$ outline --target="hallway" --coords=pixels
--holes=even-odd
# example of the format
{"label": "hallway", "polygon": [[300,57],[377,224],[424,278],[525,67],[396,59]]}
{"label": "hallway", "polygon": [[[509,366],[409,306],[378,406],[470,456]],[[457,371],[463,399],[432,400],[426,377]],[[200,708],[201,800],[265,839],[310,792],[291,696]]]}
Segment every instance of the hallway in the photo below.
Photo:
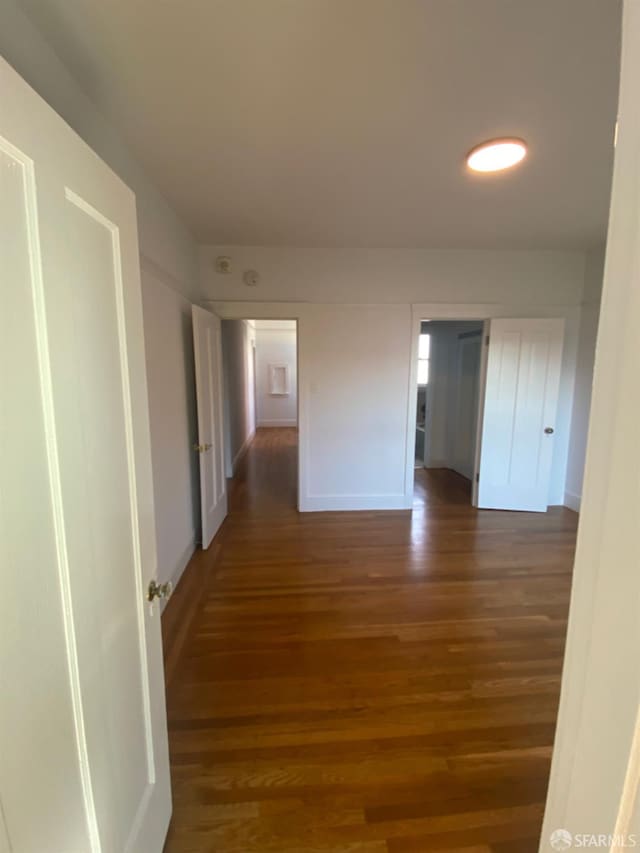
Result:
{"label": "hallway", "polygon": [[296,430],[260,429],[231,488],[228,517],[209,551],[195,556],[163,617],[174,811],[165,853],[421,853],[458,850],[467,853],[527,853],[537,851],[556,719],[577,515],[560,507],[543,514],[476,511],[469,505],[467,481],[448,471],[417,471],[414,512],[296,513]]}

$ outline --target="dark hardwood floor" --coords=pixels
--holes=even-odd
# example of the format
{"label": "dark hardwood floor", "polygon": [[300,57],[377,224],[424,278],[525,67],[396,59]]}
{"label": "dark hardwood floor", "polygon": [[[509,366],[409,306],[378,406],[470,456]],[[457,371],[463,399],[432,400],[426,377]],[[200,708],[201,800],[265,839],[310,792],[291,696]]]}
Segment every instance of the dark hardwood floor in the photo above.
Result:
{"label": "dark hardwood floor", "polygon": [[260,430],[244,460],[230,498],[230,512],[210,551],[197,554],[163,616],[168,668],[168,704],[174,811],[165,853],[330,853],[400,853],[438,851],[473,853],[534,853],[538,846],[557,709],[577,515],[557,507],[544,514],[477,511],[469,506],[469,482],[449,471],[417,471],[414,512],[298,514],[295,510],[296,432],[288,429]]}

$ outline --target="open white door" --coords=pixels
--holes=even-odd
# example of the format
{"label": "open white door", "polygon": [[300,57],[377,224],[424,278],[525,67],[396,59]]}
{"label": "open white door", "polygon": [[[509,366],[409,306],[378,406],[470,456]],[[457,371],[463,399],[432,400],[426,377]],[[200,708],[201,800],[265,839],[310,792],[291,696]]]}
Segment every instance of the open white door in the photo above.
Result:
{"label": "open white door", "polygon": [[159,608],[148,604],[145,593],[156,569],[155,534],[135,201],[133,194],[26,83],[0,58],[0,266],[3,275],[0,326],[0,558],[3,585],[0,600],[0,805],[10,850],[22,853],[50,851],[157,853],[163,848],[171,807]]}
{"label": "open white door", "polygon": [[224,458],[222,348],[221,343],[221,321],[216,315],[200,307],[192,306],[198,423],[198,437],[194,448],[199,455],[200,470],[202,536],[202,548],[207,549],[227,514],[227,497]]}
{"label": "open white door", "polygon": [[560,319],[491,319],[480,456],[478,507],[485,508],[543,512],[547,510],[561,364],[564,320]]}

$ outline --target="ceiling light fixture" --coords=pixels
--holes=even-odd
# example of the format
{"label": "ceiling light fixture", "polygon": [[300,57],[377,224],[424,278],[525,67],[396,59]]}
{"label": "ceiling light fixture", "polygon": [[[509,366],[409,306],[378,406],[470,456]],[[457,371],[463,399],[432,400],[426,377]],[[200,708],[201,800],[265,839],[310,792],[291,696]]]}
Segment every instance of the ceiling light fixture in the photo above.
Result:
{"label": "ceiling light fixture", "polygon": [[524,159],[527,153],[526,143],[522,139],[514,138],[500,138],[487,141],[473,148],[467,156],[467,164],[470,169],[477,172],[493,172],[502,170],[512,167]]}

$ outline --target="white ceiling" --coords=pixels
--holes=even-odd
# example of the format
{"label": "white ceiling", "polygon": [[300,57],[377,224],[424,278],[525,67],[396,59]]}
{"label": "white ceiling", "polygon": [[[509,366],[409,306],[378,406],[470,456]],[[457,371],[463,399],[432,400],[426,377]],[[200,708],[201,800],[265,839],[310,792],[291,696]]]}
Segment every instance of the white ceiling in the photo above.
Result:
{"label": "white ceiling", "polygon": [[[134,0],[23,0],[24,7],[98,106],[114,122],[148,172],[201,241],[223,244],[360,247],[472,247],[583,248],[602,241],[605,234],[616,109],[620,18],[620,0]],[[496,135],[523,136],[530,144],[530,158],[512,172],[489,177],[468,175],[463,166],[465,152],[476,143]]]}

